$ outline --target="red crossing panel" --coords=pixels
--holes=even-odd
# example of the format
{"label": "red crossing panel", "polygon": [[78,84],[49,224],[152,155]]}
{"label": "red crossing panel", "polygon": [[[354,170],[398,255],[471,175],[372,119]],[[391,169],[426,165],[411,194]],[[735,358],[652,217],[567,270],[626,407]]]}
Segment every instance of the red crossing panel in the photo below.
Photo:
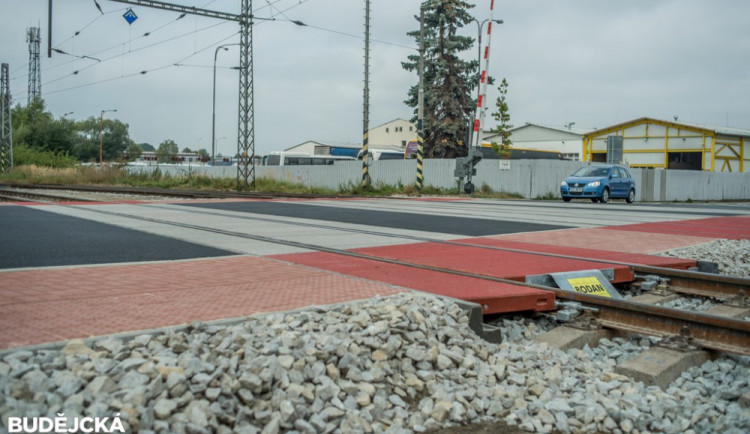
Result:
{"label": "red crossing panel", "polygon": [[[696,261],[687,259],[632,253],[564,246],[529,243],[505,240],[493,238],[473,238],[462,240],[456,240],[454,241],[500,248],[545,253],[555,255],[563,255],[634,264],[679,269],[686,269],[696,266]],[[612,248],[618,248],[614,244]]]}
{"label": "red crossing panel", "polygon": [[[473,302],[482,305],[484,314],[526,311],[547,311],[554,310],[554,293],[522,286],[420,269],[359,258],[346,257],[331,253],[312,252],[306,253],[275,255],[274,258],[289,262],[337,272],[399,286]],[[398,250],[406,246],[397,246],[390,249]]]}
{"label": "red crossing panel", "polygon": [[603,229],[671,234],[730,239],[750,239],[750,216],[731,216],[727,217],[716,217],[700,219],[666,222],[644,223],[621,226],[611,226]]}

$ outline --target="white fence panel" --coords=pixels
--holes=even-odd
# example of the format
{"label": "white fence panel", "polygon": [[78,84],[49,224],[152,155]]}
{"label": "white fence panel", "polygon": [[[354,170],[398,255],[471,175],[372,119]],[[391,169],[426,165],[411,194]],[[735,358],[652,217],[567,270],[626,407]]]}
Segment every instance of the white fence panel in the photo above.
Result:
{"label": "white fence panel", "polygon": [[[737,200],[750,200],[750,173],[730,173],[653,169],[631,169],[636,187],[636,201]],[[511,160],[509,170],[501,170],[499,160],[482,160],[478,165],[473,181],[477,189],[485,185],[494,191],[520,195],[525,198],[559,197],[559,185],[563,179],[587,163],[570,161],[544,160]],[[256,178],[269,178],[287,182],[334,190],[343,189],[361,185],[362,165],[360,161],[342,161],[330,166],[256,166]],[[416,160],[384,160],[373,162],[369,169],[369,174],[374,185],[408,186],[416,184]],[[237,178],[237,166],[169,165],[127,166],[131,172],[149,173],[158,168],[162,173],[178,176],[201,175],[212,177]],[[454,176],[455,159],[424,159],[424,185],[440,188],[454,188],[458,185]]]}

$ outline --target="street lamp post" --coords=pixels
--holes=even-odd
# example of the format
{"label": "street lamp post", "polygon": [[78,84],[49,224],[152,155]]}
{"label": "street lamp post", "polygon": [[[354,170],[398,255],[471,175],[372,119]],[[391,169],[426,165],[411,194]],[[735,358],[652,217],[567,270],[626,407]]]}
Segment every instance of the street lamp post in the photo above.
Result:
{"label": "street lamp post", "polygon": [[228,46],[241,45],[239,44],[227,44],[219,46],[215,49],[213,69],[213,95],[212,118],[212,140],[211,138],[212,146],[211,164],[213,165],[215,161],[215,149],[216,145],[215,138],[215,123],[216,89],[216,70],[217,56],[220,49],[225,49],[223,50],[228,51]]}
{"label": "street lamp post", "polygon": [[[221,48],[228,52],[228,46],[238,46],[243,44],[237,43],[233,43],[231,44],[226,44],[216,47],[215,51],[213,69],[213,81],[212,126],[212,146],[211,163],[214,164],[215,160],[215,150],[216,146],[215,131],[216,85],[216,66],[218,53]],[[298,26],[308,26],[304,22],[297,20],[291,20],[292,23]],[[241,70],[241,68],[235,66],[230,69]],[[261,19],[258,17],[252,17],[255,19]]]}
{"label": "street lamp post", "polygon": [[102,110],[100,114],[100,166],[100,170],[103,166],[103,114],[106,112],[115,112],[118,110],[114,109],[109,109],[107,110]]}

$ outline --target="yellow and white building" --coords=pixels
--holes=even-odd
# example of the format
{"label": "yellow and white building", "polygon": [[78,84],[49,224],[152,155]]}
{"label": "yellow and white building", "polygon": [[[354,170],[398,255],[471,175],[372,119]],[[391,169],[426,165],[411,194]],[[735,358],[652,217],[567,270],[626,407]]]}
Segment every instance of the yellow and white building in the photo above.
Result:
{"label": "yellow and white building", "polygon": [[622,163],[635,167],[697,170],[723,172],[750,172],[750,130],[746,130],[724,127],[704,126],[679,122],[666,121],[645,117],[583,134],[583,161],[591,162],[603,162],[607,160],[607,137],[612,136],[622,136]]}

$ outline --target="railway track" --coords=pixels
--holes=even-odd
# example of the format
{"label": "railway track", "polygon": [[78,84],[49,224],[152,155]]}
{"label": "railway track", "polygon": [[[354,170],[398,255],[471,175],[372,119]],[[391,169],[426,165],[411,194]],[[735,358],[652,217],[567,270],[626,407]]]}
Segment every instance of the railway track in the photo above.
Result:
{"label": "railway track", "polygon": [[[458,270],[407,262],[301,242],[219,229],[215,228],[100,209],[86,209],[95,213],[163,224],[189,229],[277,244],[419,269],[528,287],[554,292],[557,299],[579,303],[586,310],[594,312],[594,318],[603,326],[614,330],[662,337],[673,336],[689,336],[694,343],[702,348],[743,355],[750,355],[750,321],[709,313],[680,310],[659,305],[661,295],[648,299],[638,298],[621,300],[577,293],[546,285],[533,284]],[[283,223],[349,231],[358,233],[402,238],[414,241],[448,243],[481,249],[514,251],[541,256],[560,257],[600,263],[609,263],[628,266],[637,278],[633,285],[641,289],[645,286],[658,291],[668,290],[679,296],[696,296],[722,300],[743,299],[750,291],[750,279],[697,272],[654,267],[566,255],[533,252],[462,242],[447,241],[421,237],[397,235],[372,230],[344,229],[330,225],[288,222]],[[69,196],[27,192],[10,192],[6,189],[1,194],[8,200],[28,200],[48,202],[81,201],[81,199]],[[108,188],[106,193],[131,194],[145,194],[189,198],[218,197],[212,192],[181,192],[176,196],[172,190],[154,189],[147,192],[129,188],[119,188],[114,191]],[[267,198],[312,197],[308,195],[251,195],[230,192],[220,196],[227,198]],[[77,191],[95,192],[100,190],[95,187],[80,187]],[[277,221],[279,220],[247,216],[242,219]],[[205,210],[191,210],[191,212],[213,213]]]}
{"label": "railway track", "polygon": [[54,200],[55,197],[65,197],[60,195],[36,193],[27,191],[41,189],[55,191],[68,191],[92,193],[104,193],[116,195],[160,196],[187,199],[259,199],[292,198],[304,199],[321,198],[332,198],[351,197],[343,195],[327,195],[292,193],[245,192],[210,190],[199,190],[129,187],[119,186],[52,185],[44,184],[34,185],[10,183],[1,183],[0,191],[10,195],[14,194],[31,197],[46,197]]}

